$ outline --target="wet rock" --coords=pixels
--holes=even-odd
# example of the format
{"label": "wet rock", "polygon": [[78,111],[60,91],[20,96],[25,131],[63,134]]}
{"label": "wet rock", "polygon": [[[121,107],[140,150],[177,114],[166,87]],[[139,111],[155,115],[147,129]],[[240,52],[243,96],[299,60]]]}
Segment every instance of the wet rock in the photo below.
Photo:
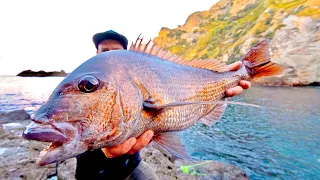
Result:
{"label": "wet rock", "polygon": [[248,176],[240,169],[234,166],[225,163],[213,161],[205,161],[201,160],[197,161],[178,161],[172,162],[171,157],[167,154],[163,153],[156,149],[152,148],[145,149],[141,150],[141,155],[142,159],[146,162],[152,167],[153,167],[156,173],[160,179],[171,180],[177,179],[190,180],[209,180],[213,179],[218,180],[249,180]]}
{"label": "wet rock", "polygon": [[[0,114],[0,123],[2,127],[5,131],[10,132],[14,135],[19,136],[21,136],[22,132],[24,131],[26,126],[31,122],[30,117],[30,115],[23,110],[15,110],[17,111],[13,111],[6,113],[4,113]],[[11,138],[13,138],[12,136]]]}
{"label": "wet rock", "polygon": [[150,147],[146,148],[145,148],[140,151],[140,154],[143,160],[151,166],[155,171],[155,172],[160,179],[172,180],[177,179],[178,179],[176,172],[176,170],[174,164],[171,160],[170,156],[167,155],[154,148]]}
{"label": "wet rock", "polygon": [[1,124],[15,122],[23,120],[28,120],[30,119],[30,115],[24,110],[15,110],[17,111],[13,111],[6,113],[1,113],[0,116],[0,122]]}
{"label": "wet rock", "polygon": [[195,180],[213,180],[211,179],[220,180],[247,180],[249,179],[247,175],[240,169],[234,166],[226,164],[221,162],[211,161],[198,161],[194,162],[178,162],[176,163],[176,167],[178,170],[177,174],[178,178],[178,179]]}
{"label": "wet rock", "polygon": [[[46,179],[45,175],[54,171],[54,167],[50,166],[46,167],[38,167],[35,163],[36,158],[40,151],[30,148],[30,144],[29,141],[25,140],[20,137],[7,132],[1,129],[0,134],[1,139],[0,144],[0,148],[3,152],[0,156],[0,179]],[[45,145],[38,142],[32,142],[34,143],[38,143],[38,146],[44,147]]]}

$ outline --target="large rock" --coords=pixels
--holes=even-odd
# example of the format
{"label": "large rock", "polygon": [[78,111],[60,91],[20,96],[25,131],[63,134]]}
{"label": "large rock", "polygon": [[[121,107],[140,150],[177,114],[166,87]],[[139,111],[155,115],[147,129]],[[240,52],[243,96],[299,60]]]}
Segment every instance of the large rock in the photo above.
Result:
{"label": "large rock", "polygon": [[13,134],[17,136],[21,136],[22,133],[26,126],[31,122],[30,119],[30,115],[23,110],[15,110],[17,111],[13,111],[6,113],[4,113],[0,114],[0,121],[1,127],[7,131],[7,132],[11,132]]}
{"label": "large rock", "polygon": [[211,161],[202,161],[204,160],[196,161],[180,161],[178,160],[173,163],[172,160],[168,154],[160,152],[159,150],[152,148],[146,148],[141,151],[141,156],[143,160],[149,164],[153,168],[160,179],[171,180],[179,179],[188,180],[209,180],[213,179],[218,180],[245,180],[249,179],[247,175],[240,169],[234,166],[226,164],[221,162]]}
{"label": "large rock", "polygon": [[12,111],[5,113],[1,113],[0,116],[0,122],[1,124],[6,123],[16,122],[19,121],[24,120],[28,120],[30,119],[30,115],[24,110],[14,110],[16,111]]}
{"label": "large rock", "polygon": [[178,179],[195,180],[213,180],[211,179],[218,180],[247,180],[249,179],[247,175],[240,169],[234,166],[226,164],[221,162],[211,161],[200,161],[196,162],[192,162],[176,163],[176,167],[178,170],[178,174],[177,172]]}
{"label": "large rock", "polygon": [[151,147],[147,147],[149,148],[145,148],[140,151],[140,154],[143,160],[151,166],[155,171],[158,177],[161,179],[171,180],[178,179],[176,169],[174,164],[171,160],[170,156],[164,153],[163,153],[156,149]]}
{"label": "large rock", "polygon": [[254,81],[260,84],[277,85],[287,85],[291,86],[300,85],[307,85],[311,84],[315,85],[319,84],[320,80],[320,19],[313,19],[310,17],[299,17],[292,15],[283,20],[284,27],[277,31],[276,32],[270,44],[270,51],[271,57],[273,62],[284,65],[287,69],[285,71],[283,75],[266,78],[264,78]]}

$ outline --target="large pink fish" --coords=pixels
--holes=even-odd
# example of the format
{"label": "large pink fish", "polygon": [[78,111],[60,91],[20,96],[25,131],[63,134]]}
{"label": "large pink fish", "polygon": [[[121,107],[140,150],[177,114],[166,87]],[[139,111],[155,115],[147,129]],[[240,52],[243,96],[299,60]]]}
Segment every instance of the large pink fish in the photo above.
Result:
{"label": "large pink fish", "polygon": [[131,46],[131,50],[125,51],[116,50],[99,54],[86,61],[66,77],[56,88],[48,100],[35,114],[30,125],[26,129],[23,134],[26,139],[52,142],[47,148],[40,153],[39,164],[43,165],[68,159],[89,150],[121,144],[130,137],[137,137],[147,130],[152,129],[155,133],[153,140],[159,147],[182,159],[187,156],[174,132],[183,130],[200,121],[210,126],[220,119],[227,105],[222,103],[226,99],[225,91],[230,88],[236,86],[241,79],[249,80],[256,77],[278,74],[282,71],[281,67],[271,62],[268,53],[267,41],[263,41],[252,48],[248,54],[242,59],[243,65],[239,70],[232,72],[221,72],[226,69],[225,64],[216,60],[200,60],[186,61],[159,48],[151,41],[145,45],[141,45],[141,38]]}

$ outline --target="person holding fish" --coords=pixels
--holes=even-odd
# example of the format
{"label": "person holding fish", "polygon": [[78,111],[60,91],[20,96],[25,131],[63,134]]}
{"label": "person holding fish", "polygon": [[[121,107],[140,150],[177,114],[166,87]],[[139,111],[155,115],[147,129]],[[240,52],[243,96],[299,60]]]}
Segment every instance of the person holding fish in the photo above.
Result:
{"label": "person holding fish", "polygon": [[32,122],[28,125],[22,135],[26,139],[47,142],[51,142],[40,154],[36,164],[42,166],[53,163],[60,163],[69,158],[77,157],[76,179],[158,179],[152,169],[142,162],[138,152],[151,141],[160,150],[170,153],[174,159],[192,159],[186,151],[180,139],[179,132],[189,128],[197,122],[211,126],[220,120],[224,113],[228,104],[251,105],[246,103],[229,101],[228,97],[238,94],[243,90],[250,87],[249,80],[262,77],[278,75],[284,71],[284,67],[271,61],[268,49],[268,41],[264,40],[256,44],[240,61],[229,66],[218,60],[195,60],[187,61],[155,45],[151,40],[146,44],[142,44],[142,39],[138,38],[127,51],[127,38],[113,31],[101,32],[93,37],[97,50],[97,55],[85,61],[60,82],[50,96],[47,102],[40,107],[31,118]]}
{"label": "person holding fish", "polygon": [[[158,179],[154,171],[149,165],[142,161],[138,152],[149,144],[154,135],[153,130],[148,130],[137,138],[131,137],[123,143],[119,145],[111,147],[99,149],[84,153],[77,156],[77,161],[76,178],[79,179],[149,179]],[[128,42],[126,37],[114,31],[110,30],[105,32],[95,34],[93,37],[93,41],[97,50],[96,53],[99,54],[103,52],[114,50],[127,50]],[[241,80],[237,86],[228,89],[225,93],[227,97],[231,97],[240,94],[244,89],[248,89],[251,85],[249,81]],[[243,64],[239,61],[227,66],[227,70],[232,71],[238,70]]]}

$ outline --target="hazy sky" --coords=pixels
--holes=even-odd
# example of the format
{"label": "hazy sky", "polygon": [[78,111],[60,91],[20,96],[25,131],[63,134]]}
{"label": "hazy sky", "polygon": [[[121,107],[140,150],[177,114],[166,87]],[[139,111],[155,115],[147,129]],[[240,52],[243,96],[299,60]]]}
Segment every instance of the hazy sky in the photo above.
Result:
{"label": "hazy sky", "polygon": [[58,70],[63,69],[69,72],[89,58],[95,55],[95,48],[92,42],[92,36],[96,33],[112,29],[127,36],[130,43],[142,32],[147,40],[156,37],[161,27],[175,28],[179,25],[184,24],[188,16],[195,11],[207,10],[218,1],[216,0],[203,0],[193,1],[163,0],[159,1],[149,0],[123,0],[85,1],[57,0],[53,1],[35,0],[10,0],[6,1],[0,1],[0,75],[9,74],[16,74],[21,71],[26,69],[39,70]]}

